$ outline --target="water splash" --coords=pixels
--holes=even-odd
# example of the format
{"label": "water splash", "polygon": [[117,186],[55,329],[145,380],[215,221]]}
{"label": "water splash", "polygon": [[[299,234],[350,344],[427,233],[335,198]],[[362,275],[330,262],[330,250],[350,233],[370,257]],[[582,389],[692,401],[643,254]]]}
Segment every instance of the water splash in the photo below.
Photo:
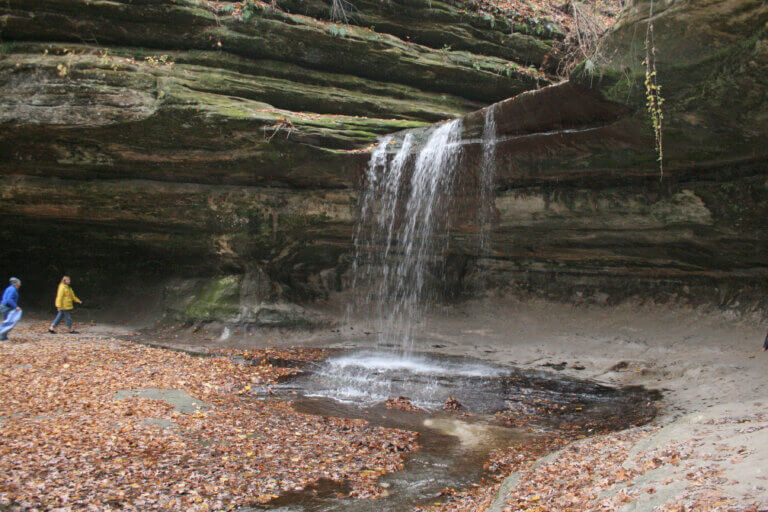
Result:
{"label": "water splash", "polygon": [[510,374],[508,370],[478,361],[445,358],[413,353],[364,351],[332,357],[314,367],[312,373],[301,380],[306,396],[327,397],[343,402],[368,407],[398,396],[406,396],[417,406],[430,410],[440,410],[448,398],[455,398],[470,410],[488,412],[504,407],[504,378]]}
{"label": "water splash", "polygon": [[449,241],[448,230],[450,223],[449,209],[460,158],[461,120],[453,120],[437,125],[426,132],[427,138],[418,152],[414,151],[416,134],[407,132],[395,154],[391,155],[394,138],[389,136],[382,139],[372,153],[366,176],[366,187],[361,198],[360,215],[355,237],[356,256],[353,265],[353,288],[364,292],[357,300],[371,312],[380,343],[398,345],[405,350],[412,350],[415,326],[422,317],[423,309],[435,292],[429,282],[431,273],[440,277]]}

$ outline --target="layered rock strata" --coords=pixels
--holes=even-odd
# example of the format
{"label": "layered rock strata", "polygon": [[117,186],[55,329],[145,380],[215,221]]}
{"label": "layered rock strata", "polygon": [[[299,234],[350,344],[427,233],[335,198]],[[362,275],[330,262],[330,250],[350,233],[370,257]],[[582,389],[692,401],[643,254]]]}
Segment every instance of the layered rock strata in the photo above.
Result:
{"label": "layered rock strata", "polygon": [[655,59],[663,104],[663,168],[660,163],[647,106],[645,38],[651,4],[640,1],[627,10],[602,45],[602,57],[580,65],[568,82],[525,93],[492,106],[496,125],[494,168],[497,189],[491,255],[479,253],[481,229],[477,222],[480,174],[485,168],[484,110],[462,117],[464,129],[461,152],[464,184],[458,187],[453,233],[456,279],[448,279],[451,290],[511,289],[519,293],[576,301],[612,302],[632,297],[665,301],[675,299],[741,309],[764,308],[768,269],[768,31],[768,8],[759,2],[706,1],[656,2],[653,26]]}
{"label": "layered rock strata", "polygon": [[376,3],[358,5],[345,24],[329,22],[330,2],[268,4],[257,2],[160,1],[12,0],[0,6],[0,167],[3,180],[1,210],[4,269],[27,276],[27,297],[44,297],[45,286],[63,272],[79,273],[87,287],[103,288],[105,296],[127,274],[155,278],[267,272],[278,294],[295,300],[321,297],[328,292],[323,271],[333,271],[350,245],[356,174],[367,157],[363,151],[380,135],[452,117],[550,82],[544,63],[562,37],[555,25],[540,26],[528,19],[510,26],[505,13],[479,13],[468,3],[403,1],[385,8]]}
{"label": "layered rock strata", "polygon": [[[470,182],[482,158],[484,107],[494,102],[497,126],[495,218],[490,256],[477,252],[476,192],[457,195],[449,276],[440,276],[457,295],[472,293],[487,285],[570,300],[612,301],[634,296],[745,305],[763,302],[767,271],[768,51],[768,6],[758,1],[689,0],[654,3],[654,49],[664,101],[663,174],[645,103],[645,37],[651,5],[643,0],[630,6],[601,46],[601,54],[576,68],[569,82],[551,85],[563,34],[555,24],[476,9],[476,4],[457,2],[356,2],[345,23],[330,22],[330,2],[287,0],[283,3],[174,1],[9,0],[0,6],[0,172],[3,176],[0,241],[7,270],[29,276],[28,297],[46,297],[42,291],[61,272],[80,272],[90,287],[109,293],[127,276],[201,278],[171,287],[198,298],[180,308],[182,318],[213,319],[210,296],[247,297],[252,301],[315,300],[341,287],[350,252],[358,180],[369,156],[365,150],[382,134],[417,128],[442,119],[463,116],[462,162]],[[220,277],[206,285],[210,275],[236,279],[230,294],[218,293]],[[236,318],[236,306],[220,317]]]}

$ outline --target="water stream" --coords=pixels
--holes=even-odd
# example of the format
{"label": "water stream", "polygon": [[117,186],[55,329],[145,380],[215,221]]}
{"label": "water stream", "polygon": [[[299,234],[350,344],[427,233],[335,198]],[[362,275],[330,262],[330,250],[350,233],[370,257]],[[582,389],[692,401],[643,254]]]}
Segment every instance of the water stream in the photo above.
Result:
{"label": "water stream", "polygon": [[[324,361],[310,364],[304,374],[281,385],[275,390],[280,398],[290,399],[297,411],[316,415],[363,419],[374,425],[418,432],[419,449],[409,454],[402,470],[380,477],[379,484],[385,491],[383,497],[376,499],[352,499],[344,497],[349,491],[344,482],[324,482],[313,488],[283,494],[280,498],[250,510],[270,510],[284,512],[401,512],[435,501],[444,488],[465,488],[481,480],[486,471],[485,464],[494,450],[534,443],[566,424],[588,434],[592,426],[606,426],[610,429],[623,428],[648,418],[648,394],[641,391],[620,391],[584,381],[564,378],[541,372],[524,371],[479,360],[417,353],[403,354],[399,351],[338,352]],[[536,419],[514,426],[504,420],[503,411],[513,411],[513,417],[539,407],[545,407],[547,412],[534,415]],[[386,398],[406,396],[422,411],[406,411],[386,407]],[[443,406],[449,397],[461,403],[460,411],[446,410]]]}
{"label": "water stream", "polygon": [[497,143],[496,104],[492,104],[484,110],[484,120],[482,136],[483,149],[481,165],[479,176],[480,200],[478,208],[478,223],[480,231],[479,240],[479,250],[480,256],[485,257],[489,256],[492,249],[490,236],[493,221],[494,205],[494,189],[496,174],[496,151]]}
{"label": "water stream", "polygon": [[487,257],[491,252],[491,229],[494,218],[494,192],[496,173],[496,145],[498,137],[495,104],[484,110],[481,145],[483,150],[479,159],[464,159],[462,144],[463,125],[460,120],[447,121],[424,130],[412,130],[381,138],[372,151],[361,194],[359,218],[355,232],[355,256],[352,267],[352,289],[357,293],[353,306],[359,316],[370,320],[382,346],[396,346],[406,353],[414,350],[414,342],[425,309],[445,287],[445,264],[451,242],[450,232],[454,217],[462,216],[477,225],[477,255]]}

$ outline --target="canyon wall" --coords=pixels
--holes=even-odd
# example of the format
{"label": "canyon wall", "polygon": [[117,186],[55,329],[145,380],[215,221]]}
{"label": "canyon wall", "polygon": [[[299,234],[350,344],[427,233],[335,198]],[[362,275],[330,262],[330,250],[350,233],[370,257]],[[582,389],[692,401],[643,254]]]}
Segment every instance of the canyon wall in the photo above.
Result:
{"label": "canyon wall", "polygon": [[553,22],[488,11],[471,2],[431,2],[415,0],[356,3],[344,24],[328,21],[332,3],[294,1],[277,4],[183,0],[122,1],[58,0],[11,0],[0,5],[0,173],[3,179],[0,206],[4,272],[25,277],[27,299],[49,302],[46,292],[63,272],[76,273],[81,286],[109,298],[125,281],[255,274],[269,277],[264,300],[313,300],[338,287],[338,278],[329,278],[349,250],[354,211],[356,178],[367,157],[365,151],[380,135],[457,116],[552,81],[547,62],[564,35]]}
{"label": "canyon wall", "polygon": [[448,287],[465,295],[489,289],[506,289],[518,295],[553,298],[574,302],[613,303],[631,298],[715,305],[736,311],[765,309],[768,273],[768,6],[760,2],[691,1],[655,2],[652,49],[663,100],[663,169],[647,107],[645,39],[651,4],[638,1],[622,14],[614,30],[604,39],[600,56],[581,64],[566,82],[518,95],[492,106],[496,127],[494,154],[496,193],[491,255],[479,253],[481,230],[475,215],[487,144],[483,134],[488,112],[478,111],[463,116],[462,165],[465,175],[456,200],[462,206],[454,214],[454,275]]}
{"label": "canyon wall", "polygon": [[329,21],[330,3],[293,0],[284,3],[176,1],[9,0],[0,5],[0,217],[4,270],[25,279],[27,300],[46,304],[60,273],[74,273],[91,296],[112,297],[136,279],[162,286],[177,318],[190,321],[240,318],[261,325],[309,325],[313,321],[285,303],[310,303],[342,288],[349,263],[358,184],[371,145],[381,135],[464,115],[463,161],[468,175],[476,172],[481,145],[483,114],[478,110],[497,101],[498,143],[493,251],[487,256],[473,250],[477,227],[468,215],[472,193],[460,198],[447,281],[455,296],[466,296],[488,287],[569,300],[611,302],[633,296],[753,307],[763,300],[768,274],[767,248],[768,6],[758,1],[678,1],[655,3],[654,30],[658,74],[664,99],[664,172],[662,178],[645,105],[644,43],[650,4],[643,1],[630,6],[604,41],[599,59],[582,63],[566,83],[554,84],[564,32],[555,22],[465,2],[355,2],[347,24]]}

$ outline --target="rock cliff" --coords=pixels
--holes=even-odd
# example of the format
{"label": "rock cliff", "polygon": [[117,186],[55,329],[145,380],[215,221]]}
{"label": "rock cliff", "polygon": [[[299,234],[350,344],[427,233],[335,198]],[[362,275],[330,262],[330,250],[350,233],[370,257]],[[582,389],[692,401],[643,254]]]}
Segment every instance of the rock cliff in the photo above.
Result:
{"label": "rock cliff", "polygon": [[268,272],[272,297],[316,298],[336,284],[318,276],[339,266],[339,256],[348,251],[354,206],[354,181],[368,146],[380,135],[464,114],[490,103],[551,82],[550,68],[563,35],[555,23],[519,17],[513,24],[507,11],[486,12],[471,2],[429,2],[417,0],[355,3],[344,24],[329,21],[331,4],[318,1],[276,3],[181,0],[11,0],[0,7],[0,155],[3,268],[27,276],[27,297],[40,297],[61,272],[76,272],[88,287],[111,293],[128,275],[156,278]]}
{"label": "rock cliff", "polygon": [[768,279],[768,36],[768,8],[762,2],[690,1],[655,2],[653,21],[655,57],[663,104],[663,170],[659,165],[653,130],[646,106],[645,39],[651,4],[637,1],[623,13],[614,30],[604,39],[600,56],[577,67],[569,81],[522,94],[491,106],[496,125],[496,143],[493,152],[497,191],[491,255],[478,253],[477,201],[486,141],[483,137],[486,110],[464,115],[461,153],[464,183],[459,188],[454,225],[455,282],[449,282],[451,292],[503,287],[521,293],[580,302],[612,302],[632,298],[714,304],[740,309],[765,308]]}
{"label": "rock cliff", "polygon": [[673,296],[731,304],[761,296],[768,274],[766,217],[768,7],[759,1],[699,0],[656,2],[654,20],[656,53],[664,103],[664,175],[662,181],[645,104],[644,40],[650,4],[641,0],[628,8],[602,46],[603,59],[583,63],[566,83],[553,85],[564,31],[554,22],[481,7],[474,2],[356,1],[345,23],[330,22],[331,5],[321,0],[285,0],[274,4],[185,0],[9,0],[0,5],[0,154],[3,269],[26,277],[28,297],[48,300],[44,293],[62,272],[77,273],[91,291],[112,294],[127,280],[179,278],[167,293],[183,295],[177,315],[188,320],[244,317],[268,325],[296,324],[294,311],[256,307],[244,312],[241,305],[317,299],[340,287],[350,248],[357,180],[368,159],[367,149],[378,136],[464,115],[466,173],[477,167],[483,116],[479,109],[497,101],[498,134],[496,219],[491,258],[472,252],[476,228],[468,218],[456,223],[452,283],[457,291],[471,291],[488,277],[496,286],[573,300],[617,300],[633,295],[662,298]]}

